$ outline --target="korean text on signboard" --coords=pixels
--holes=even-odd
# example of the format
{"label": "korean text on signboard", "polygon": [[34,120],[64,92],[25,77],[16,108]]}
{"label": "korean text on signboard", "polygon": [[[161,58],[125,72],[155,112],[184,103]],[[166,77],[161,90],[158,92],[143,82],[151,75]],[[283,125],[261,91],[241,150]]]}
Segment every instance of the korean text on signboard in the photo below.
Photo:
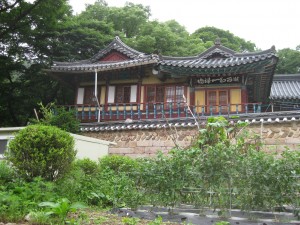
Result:
{"label": "korean text on signboard", "polygon": [[195,79],[195,84],[201,85],[214,84],[225,84],[236,83],[240,83],[240,77],[238,76],[228,76],[230,77],[226,77],[210,78],[212,77],[205,78],[201,78]]}

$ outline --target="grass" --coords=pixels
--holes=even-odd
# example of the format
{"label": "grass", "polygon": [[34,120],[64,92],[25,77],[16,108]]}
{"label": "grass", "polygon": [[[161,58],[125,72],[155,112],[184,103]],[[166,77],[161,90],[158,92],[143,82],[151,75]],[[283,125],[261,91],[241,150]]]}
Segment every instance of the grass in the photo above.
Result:
{"label": "grass", "polygon": [[[160,225],[179,225],[179,223],[167,222],[161,222],[161,220],[156,220],[152,221],[143,219],[126,217],[122,217],[115,214],[108,213],[108,212],[102,209],[84,209],[74,213],[70,214],[67,220],[68,224],[79,225],[136,225],[134,224],[143,225],[153,225],[151,224]],[[41,215],[35,215],[35,218],[30,222],[25,222],[25,221],[13,224],[17,225],[53,225],[50,221],[44,218],[40,218]],[[1,225],[1,220],[0,223]]]}

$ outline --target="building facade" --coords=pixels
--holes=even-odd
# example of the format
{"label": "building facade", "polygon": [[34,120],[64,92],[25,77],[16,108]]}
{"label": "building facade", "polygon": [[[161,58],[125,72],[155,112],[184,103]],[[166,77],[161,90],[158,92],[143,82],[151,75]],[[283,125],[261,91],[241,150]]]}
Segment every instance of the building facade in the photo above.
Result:
{"label": "building facade", "polygon": [[77,117],[83,122],[98,122],[134,120],[185,118],[195,116],[244,114],[261,112],[264,103],[268,101],[275,68],[278,60],[274,47],[264,51],[238,53],[221,45],[220,41],[216,40],[215,45],[197,56],[185,57],[173,57],[142,53],[128,46],[117,37],[110,44],[89,59],[75,62],[57,62],[46,72],[62,82],[66,83],[76,90],[75,103],[69,108],[75,108]]}

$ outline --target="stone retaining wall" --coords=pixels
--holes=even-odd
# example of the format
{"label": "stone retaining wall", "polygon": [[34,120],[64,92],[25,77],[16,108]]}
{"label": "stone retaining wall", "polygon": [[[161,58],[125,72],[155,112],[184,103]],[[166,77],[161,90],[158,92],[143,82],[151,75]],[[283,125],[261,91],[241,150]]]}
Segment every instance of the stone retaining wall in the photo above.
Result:
{"label": "stone retaining wall", "polygon": [[[86,132],[84,135],[100,139],[117,143],[115,146],[110,146],[109,150],[109,154],[126,155],[135,158],[140,157],[153,156],[160,150],[164,153],[166,153],[175,146],[175,141],[181,148],[185,148],[189,146],[197,135],[197,127],[186,128],[180,127],[175,129],[160,129],[138,130],[131,130],[99,132]],[[260,123],[252,124],[246,129],[249,129],[250,133],[254,133],[260,137],[264,144],[264,151],[271,152],[281,153],[284,149],[289,148],[293,150],[299,150],[300,140],[300,127],[299,129],[300,122],[296,121],[289,122],[273,123]]]}
{"label": "stone retaining wall", "polygon": [[249,128],[250,131],[258,135],[262,138],[262,142],[264,143],[264,150],[268,152],[275,152],[280,154],[282,151],[288,148],[292,150],[300,150],[300,121],[291,121],[289,122],[274,123],[258,124],[251,124]]}

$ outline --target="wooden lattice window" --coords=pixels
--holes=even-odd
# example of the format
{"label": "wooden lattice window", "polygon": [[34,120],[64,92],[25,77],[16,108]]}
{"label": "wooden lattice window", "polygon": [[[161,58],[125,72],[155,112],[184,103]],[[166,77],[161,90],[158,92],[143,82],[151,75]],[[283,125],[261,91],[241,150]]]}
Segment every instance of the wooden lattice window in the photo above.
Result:
{"label": "wooden lattice window", "polygon": [[228,100],[228,91],[226,90],[210,90],[212,91],[208,91],[208,96],[207,101],[209,108],[208,110],[210,111],[212,109],[213,112],[219,112],[220,108],[223,113],[224,110],[224,112],[228,110],[227,108]]}
{"label": "wooden lattice window", "polygon": [[85,87],[84,90],[84,102],[82,103],[87,104],[91,104],[89,105],[97,104],[97,103],[94,92],[95,92],[95,88],[93,87]]}
{"label": "wooden lattice window", "polygon": [[130,86],[117,86],[116,89],[115,102],[118,103],[130,103],[130,98],[131,90]]}
{"label": "wooden lattice window", "polygon": [[151,103],[171,103],[179,103],[184,102],[184,97],[183,99],[184,91],[184,86],[148,86],[146,92],[146,102]]}

